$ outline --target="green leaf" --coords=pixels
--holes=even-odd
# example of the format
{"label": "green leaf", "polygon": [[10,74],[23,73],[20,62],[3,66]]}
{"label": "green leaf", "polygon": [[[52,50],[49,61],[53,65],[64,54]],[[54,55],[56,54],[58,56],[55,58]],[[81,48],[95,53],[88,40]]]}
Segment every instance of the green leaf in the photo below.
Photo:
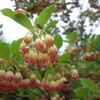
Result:
{"label": "green leaf", "polygon": [[39,26],[42,27],[45,25],[50,18],[52,14],[55,9],[55,5],[50,5],[52,6],[49,6],[43,9],[41,13],[40,13],[37,21]]}
{"label": "green leaf", "polygon": [[30,30],[31,28],[32,30],[32,25],[30,21],[27,16],[26,16],[21,13],[13,11],[7,8],[3,9],[1,11],[3,14],[4,15],[11,18],[12,19],[26,28]]}
{"label": "green leaf", "polygon": [[54,68],[50,67],[48,67],[44,75],[45,79],[48,75],[54,75],[56,73]]}
{"label": "green leaf", "polygon": [[48,25],[45,26],[47,27],[44,27],[45,32],[46,31],[55,26],[58,22],[57,20],[53,20],[55,21],[51,21]]}
{"label": "green leaf", "polygon": [[36,75],[36,77],[40,80],[42,80],[41,74],[37,71],[32,71],[32,73]]}
{"label": "green leaf", "polygon": [[69,42],[75,42],[77,38],[77,34],[78,36],[77,32],[73,32],[67,35],[67,40],[68,38]]}
{"label": "green leaf", "polygon": [[61,36],[60,35],[56,35],[54,38],[54,43],[57,47],[59,50],[62,45],[63,43],[63,40]]}
{"label": "green leaf", "polygon": [[22,39],[18,39],[17,41],[13,41],[10,46],[11,53],[14,55],[18,54],[20,51],[19,52],[19,47],[22,41]]}
{"label": "green leaf", "polygon": [[96,91],[98,87],[96,84],[89,80],[85,79],[80,78],[82,79],[80,79],[82,85],[90,89],[92,92],[96,92]]}
{"label": "green leaf", "polygon": [[10,51],[9,44],[8,44],[4,42],[1,42],[0,40],[0,58],[7,59],[5,60],[9,60],[10,56]]}
{"label": "green leaf", "polygon": [[75,88],[75,92],[74,90],[76,96],[79,97],[83,98],[83,99],[88,97],[89,89],[87,88],[81,87],[76,89]]}
{"label": "green leaf", "polygon": [[[30,98],[31,99],[34,98],[34,100],[38,100],[38,97],[32,93],[31,92],[34,92],[39,94],[39,92],[36,91],[37,90],[32,88],[32,89],[30,88],[29,90],[30,90],[31,92],[28,91],[23,89],[23,90],[22,89],[20,89],[20,94],[17,94],[18,97],[21,97],[24,98],[25,96],[26,98]],[[23,92],[22,91],[23,91]],[[22,92],[22,93],[21,92]]]}
{"label": "green leaf", "polygon": [[68,53],[65,53],[59,57],[59,63],[66,63],[70,58],[70,52],[66,52]]}

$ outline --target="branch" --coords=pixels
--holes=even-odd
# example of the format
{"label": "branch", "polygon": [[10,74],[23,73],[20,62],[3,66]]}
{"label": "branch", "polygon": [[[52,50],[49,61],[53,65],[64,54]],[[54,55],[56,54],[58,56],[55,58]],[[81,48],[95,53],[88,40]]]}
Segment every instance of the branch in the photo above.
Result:
{"label": "branch", "polygon": [[41,99],[47,100],[47,99],[36,93],[28,89],[24,89],[26,90],[39,97],[39,98],[43,98]]}

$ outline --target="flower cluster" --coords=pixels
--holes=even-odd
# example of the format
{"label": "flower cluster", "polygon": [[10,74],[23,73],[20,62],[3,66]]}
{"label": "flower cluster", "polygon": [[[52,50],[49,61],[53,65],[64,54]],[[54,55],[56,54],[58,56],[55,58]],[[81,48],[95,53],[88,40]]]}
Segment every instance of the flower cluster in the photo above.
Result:
{"label": "flower cluster", "polygon": [[97,60],[100,55],[100,54],[97,50],[96,52],[88,52],[83,55],[83,59],[87,60],[85,61],[91,61],[89,62]]}
{"label": "flower cluster", "polygon": [[36,38],[34,42],[32,39],[32,38],[31,34],[26,34],[22,43],[20,47],[21,52],[25,55],[25,62],[31,65],[38,65],[38,64],[43,67],[47,67],[48,63],[51,62],[49,63],[54,63],[58,62],[58,50],[56,46],[54,44],[54,38],[49,34],[44,35],[43,39],[39,38]]}
{"label": "flower cluster", "polygon": [[11,71],[7,71],[7,72],[3,70],[0,70],[0,91],[9,93],[10,92],[15,91],[21,88],[27,88],[31,86],[34,87],[39,87],[40,85],[40,81],[36,78],[37,77],[33,74],[29,76],[31,77],[23,79],[22,75],[18,72],[15,73],[15,74]]}
{"label": "flower cluster", "polygon": [[20,73],[16,73],[15,75],[10,71],[5,72],[4,70],[0,70],[0,91],[5,92],[9,92],[17,90],[20,88],[21,80],[22,82],[22,77]]}
{"label": "flower cluster", "polygon": [[70,48],[65,50],[66,52],[70,52],[71,53],[70,56],[75,56],[81,49],[75,46],[74,46],[70,47]]}
{"label": "flower cluster", "polygon": [[60,73],[56,73],[54,76],[48,75],[48,77],[43,79],[42,82],[42,86],[43,88],[48,90],[51,91],[55,91],[68,90],[69,88],[69,84],[66,84],[67,80],[63,75],[62,77]]}
{"label": "flower cluster", "polygon": [[36,88],[41,86],[40,81],[36,78],[35,74],[31,74],[33,75],[30,75],[30,77],[22,80],[20,86],[20,88],[25,88],[32,87]]}

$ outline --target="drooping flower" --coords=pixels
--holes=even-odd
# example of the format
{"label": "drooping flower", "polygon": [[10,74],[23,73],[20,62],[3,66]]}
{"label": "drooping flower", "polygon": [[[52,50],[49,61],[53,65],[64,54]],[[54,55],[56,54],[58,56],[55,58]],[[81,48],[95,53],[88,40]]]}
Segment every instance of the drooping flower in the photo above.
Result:
{"label": "drooping flower", "polygon": [[40,66],[45,67],[47,66],[48,60],[48,55],[47,54],[39,53],[39,62]]}
{"label": "drooping flower", "polygon": [[50,61],[51,63],[58,62],[58,50],[56,46],[54,44],[53,46],[49,48],[48,52],[50,56]]}
{"label": "drooping flower", "polygon": [[38,38],[35,40],[34,47],[35,48],[40,51],[44,48],[44,42],[39,38]]}
{"label": "drooping flower", "polygon": [[26,43],[24,44],[28,44],[32,42],[32,38],[30,33],[29,33],[24,36],[24,40],[22,40]]}
{"label": "drooping flower", "polygon": [[25,59],[26,63],[33,65],[38,65],[38,53],[36,51],[30,50],[28,54],[25,54]]}
{"label": "drooping flower", "polygon": [[47,47],[49,47],[53,46],[54,42],[54,38],[49,34],[46,34],[44,38],[44,43],[45,43]]}

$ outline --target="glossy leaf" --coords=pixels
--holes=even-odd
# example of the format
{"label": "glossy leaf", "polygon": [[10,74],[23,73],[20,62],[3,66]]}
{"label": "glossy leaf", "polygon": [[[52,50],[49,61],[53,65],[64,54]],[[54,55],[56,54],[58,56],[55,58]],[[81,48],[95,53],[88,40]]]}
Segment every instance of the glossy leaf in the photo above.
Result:
{"label": "glossy leaf", "polygon": [[38,16],[37,22],[40,27],[43,27],[47,22],[50,18],[52,14],[55,9],[55,5],[50,5],[52,6],[49,6],[43,9],[41,13],[39,14],[39,18]]}
{"label": "glossy leaf", "polygon": [[79,97],[83,98],[87,98],[88,96],[89,89],[87,88],[82,87],[78,88],[74,91],[76,96]]}
{"label": "glossy leaf", "polygon": [[70,42],[75,42],[77,38],[77,32],[73,32],[67,35],[68,42],[69,41]]}
{"label": "glossy leaf", "polygon": [[36,77],[40,80],[42,80],[41,74],[37,71],[32,71],[32,73],[36,75]]}
{"label": "glossy leaf", "polygon": [[82,85],[88,88],[93,92],[95,92],[97,90],[98,86],[96,84],[89,80],[85,79],[80,79]]}
{"label": "glossy leaf", "polygon": [[12,42],[10,46],[11,53],[14,55],[19,53],[20,49],[19,51],[19,47],[22,41],[22,39],[18,39],[20,40],[14,41]]}
{"label": "glossy leaf", "polygon": [[46,71],[44,76],[45,78],[49,75],[54,75],[56,73],[54,68],[50,67],[48,67]]}
{"label": "glossy leaf", "polygon": [[62,45],[63,43],[63,40],[61,36],[60,35],[56,35],[54,38],[54,43],[57,47],[59,50]]}
{"label": "glossy leaf", "polygon": [[65,53],[59,57],[59,63],[66,63],[70,58],[70,52],[66,52],[68,53]]}
{"label": "glossy leaf", "polygon": [[25,17],[25,15],[15,11],[13,11],[7,8],[3,9],[1,11],[3,14],[4,15],[11,18],[12,19],[26,28],[30,30],[31,28],[32,30],[32,25],[30,21],[26,15]]}
{"label": "glossy leaf", "polygon": [[9,44],[8,44],[4,42],[1,42],[0,40],[0,58],[2,58],[8,60],[10,57],[10,51]]}
{"label": "glossy leaf", "polygon": [[44,31],[45,29],[46,31],[55,26],[58,22],[57,20],[53,20],[55,21],[51,21],[48,25],[45,26],[47,27],[44,27]]}

